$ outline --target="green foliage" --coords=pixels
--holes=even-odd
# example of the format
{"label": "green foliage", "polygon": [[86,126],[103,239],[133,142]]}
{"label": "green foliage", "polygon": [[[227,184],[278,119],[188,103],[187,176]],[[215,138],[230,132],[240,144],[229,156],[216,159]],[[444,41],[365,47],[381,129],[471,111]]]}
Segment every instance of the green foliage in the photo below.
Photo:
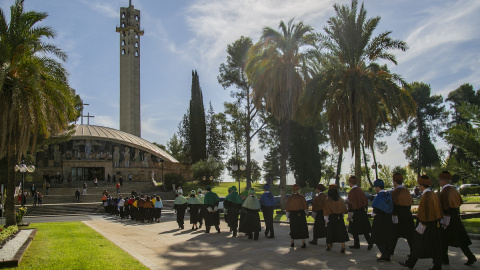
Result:
{"label": "green foliage", "polygon": [[360,144],[363,139],[367,148],[373,145],[377,128],[379,122],[383,124],[390,122],[397,123],[408,118],[413,111],[411,98],[398,84],[405,84],[400,76],[391,72],[384,66],[380,66],[376,61],[385,60],[396,64],[396,59],[391,51],[398,50],[406,51],[407,47],[404,41],[392,39],[389,31],[380,33],[376,36],[373,35],[380,21],[380,17],[368,18],[363,3],[358,10],[358,1],[353,0],[350,5],[334,5],[335,15],[328,20],[328,25],[324,27],[325,35],[321,35],[320,46],[326,49],[326,55],[317,54],[318,59],[312,73],[312,80],[308,83],[302,103],[305,114],[315,116],[326,110],[329,127],[330,140],[334,146],[342,150],[351,148],[355,161],[355,174],[358,178],[362,173]]}
{"label": "green foliage", "polygon": [[459,117],[465,119],[466,123],[459,123],[451,127],[445,134],[446,141],[456,148],[462,150],[465,156],[465,159],[458,159],[454,156],[450,157],[447,161],[448,168],[450,169],[460,176],[463,181],[472,181],[477,180],[480,172],[480,106],[465,103],[464,105],[458,108]]}
{"label": "green foliage", "polygon": [[8,239],[13,235],[15,235],[18,231],[18,227],[15,225],[13,225],[6,228],[0,228],[0,244],[1,244]]}
{"label": "green foliage", "polygon": [[215,115],[211,102],[207,116],[206,122],[207,142],[206,151],[207,157],[212,157],[219,160],[221,159],[222,155],[224,155],[227,142],[226,139],[225,131],[220,124],[218,118],[223,116],[221,115]]}
{"label": "green foliage", "polygon": [[17,269],[149,269],[141,263],[115,244],[107,239],[97,232],[81,222],[60,222],[56,223],[43,223],[31,224],[29,228],[37,228],[35,239],[30,245],[23,257],[20,265]]}
{"label": "green foliage", "polygon": [[23,218],[27,212],[27,207],[21,207],[21,209],[20,207],[16,213],[16,220],[17,224],[21,224],[23,220]]}
{"label": "green foliage", "polygon": [[206,138],[206,130],[205,111],[203,103],[203,95],[200,86],[197,71],[192,71],[192,78],[191,97],[189,111],[189,116],[188,120],[189,124],[189,128],[187,131],[189,134],[189,140],[191,159],[192,163],[195,163],[201,160],[203,160],[207,158],[206,147],[207,143]]}
{"label": "green foliage", "polygon": [[306,187],[307,185],[313,188],[319,183],[322,175],[322,164],[326,161],[321,159],[319,148],[319,140],[316,128],[312,126],[304,126],[296,122],[292,121],[291,126],[290,146],[289,153],[289,164],[296,179],[296,183],[301,187]]}
{"label": "green foliage", "polygon": [[166,190],[172,190],[174,183],[176,188],[179,187],[183,186],[184,182],[185,184],[185,180],[184,178],[181,174],[173,173],[168,173],[164,175],[164,186]]}
{"label": "green foliage", "polygon": [[408,90],[416,105],[416,115],[408,120],[406,131],[399,136],[400,143],[406,148],[404,152],[409,162],[410,167],[414,168],[418,172],[425,167],[437,166],[440,162],[440,157],[433,143],[435,137],[444,125],[448,115],[443,104],[442,106],[443,98],[441,95],[431,95],[431,90],[429,85],[419,82],[409,84]]}
{"label": "green foliage", "polygon": [[177,160],[182,163],[189,163],[189,157],[188,153],[185,152],[185,146],[181,138],[175,134],[171,138],[168,142],[167,140],[167,145],[166,147],[168,152]]}
{"label": "green foliage", "polygon": [[393,187],[393,174],[390,166],[386,165],[385,165],[379,170],[378,174],[379,178],[384,181],[386,190],[387,189]]}
{"label": "green foliage", "polygon": [[220,182],[221,180],[220,178],[224,169],[224,166],[222,162],[217,160],[212,157],[210,157],[205,160],[201,160],[196,163],[192,165],[191,169],[193,173],[193,179],[201,183],[202,188],[208,186],[206,185],[211,185],[215,182]]}

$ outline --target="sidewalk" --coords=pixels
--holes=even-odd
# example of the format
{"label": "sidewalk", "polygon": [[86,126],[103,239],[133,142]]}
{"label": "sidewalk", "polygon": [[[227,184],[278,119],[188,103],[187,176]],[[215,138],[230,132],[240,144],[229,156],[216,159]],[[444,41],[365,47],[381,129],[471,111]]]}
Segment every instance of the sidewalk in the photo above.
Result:
{"label": "sidewalk", "polygon": [[[106,215],[92,216],[92,220],[83,222],[100,233],[151,269],[298,269],[407,269],[397,263],[406,259],[409,252],[406,240],[400,239],[391,262],[378,263],[375,258],[380,255],[376,246],[368,252],[366,243],[362,242],[361,249],[350,251],[348,247],[353,241],[347,244],[347,254],[340,254],[341,244],[334,244],[332,251],[325,251],[326,245],[323,239],[319,240],[319,245],[315,246],[307,243],[307,249],[300,248],[302,240],[297,240],[294,248],[290,248],[289,229],[288,224],[275,223],[275,239],[267,239],[261,231],[259,241],[250,240],[241,234],[236,238],[231,237],[226,223],[221,219],[221,233],[217,234],[213,228],[211,234],[205,234],[205,228],[194,231],[189,230],[189,216],[185,218],[185,230],[179,230],[175,219],[175,215],[162,213],[162,223],[148,224],[116,219]],[[480,268],[480,262],[469,267],[462,265],[467,260],[459,248],[449,248],[450,264],[442,269],[476,269]],[[427,269],[433,266],[431,259],[423,259],[418,261],[415,269]],[[472,240],[471,250],[475,255],[480,253],[480,240]],[[312,227],[308,226],[311,234]]]}

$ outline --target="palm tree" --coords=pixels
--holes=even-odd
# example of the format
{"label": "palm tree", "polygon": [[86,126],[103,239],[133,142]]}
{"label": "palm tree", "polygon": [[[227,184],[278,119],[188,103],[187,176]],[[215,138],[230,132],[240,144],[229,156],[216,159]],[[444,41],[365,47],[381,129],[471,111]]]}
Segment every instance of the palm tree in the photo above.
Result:
{"label": "palm tree", "polygon": [[44,26],[36,26],[36,24],[46,18],[48,14],[32,11],[24,12],[23,6],[24,0],[17,0],[11,8],[11,22],[7,23],[3,10],[0,9],[0,108],[0,127],[0,158],[7,157],[8,168],[7,183],[7,193],[5,206],[7,227],[15,224],[14,199],[14,182],[15,178],[14,165],[29,152],[34,155],[37,136],[45,138],[67,131],[68,123],[78,118],[79,113],[78,109],[81,105],[80,99],[68,85],[67,73],[60,62],[47,56],[52,54],[63,62],[67,58],[66,54],[54,45],[42,42],[43,37],[54,38],[54,33],[50,27]]}
{"label": "palm tree", "polygon": [[294,116],[300,98],[304,89],[305,83],[301,68],[308,54],[304,51],[315,44],[315,36],[313,33],[313,28],[300,22],[294,25],[292,18],[287,25],[281,20],[279,27],[280,33],[269,27],[265,27],[259,42],[251,47],[247,63],[247,72],[253,88],[252,94],[255,105],[258,109],[265,105],[265,110],[272,114],[280,123],[281,128],[280,141],[280,150],[281,154],[280,163],[280,180],[282,199],[282,209],[285,209],[285,198],[286,176],[287,169],[286,162],[288,152],[289,132],[289,122]]}
{"label": "palm tree", "polygon": [[323,61],[317,61],[323,65],[312,79],[307,87],[304,100],[305,108],[310,113],[315,114],[325,110],[328,118],[330,138],[333,144],[340,149],[346,149],[351,148],[355,158],[355,173],[357,177],[361,177],[361,142],[363,138],[367,147],[371,147],[374,141],[378,118],[384,123],[396,118],[405,120],[413,111],[412,101],[407,92],[398,85],[406,84],[399,75],[392,73],[384,66],[379,66],[375,61],[379,59],[387,60],[396,64],[395,56],[389,52],[394,49],[399,49],[403,51],[407,49],[405,42],[391,39],[389,31],[382,33],[375,37],[371,37],[381,17],[367,18],[363,4],[357,13],[357,1],[353,0],[350,7],[346,5],[341,6],[334,4],[336,16],[329,19],[328,24],[323,30],[327,33],[321,36],[321,46],[326,49],[323,56]]}

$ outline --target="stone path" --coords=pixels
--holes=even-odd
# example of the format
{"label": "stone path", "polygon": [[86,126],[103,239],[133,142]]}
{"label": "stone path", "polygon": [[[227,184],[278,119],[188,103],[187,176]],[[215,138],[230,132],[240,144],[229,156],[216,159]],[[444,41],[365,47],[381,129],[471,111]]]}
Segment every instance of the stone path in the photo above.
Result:
{"label": "stone path", "polygon": [[[254,269],[355,269],[407,269],[397,263],[404,260],[409,252],[406,240],[400,239],[391,262],[378,263],[375,258],[380,255],[376,246],[368,252],[364,241],[360,250],[349,251],[345,254],[340,253],[340,244],[335,244],[332,251],[325,251],[326,245],[324,241],[319,240],[319,245],[315,246],[308,244],[306,249],[300,248],[302,242],[297,240],[295,248],[290,248],[289,229],[288,224],[275,223],[275,239],[266,239],[262,232],[258,241],[250,240],[241,234],[235,239],[229,234],[227,225],[221,220],[221,234],[216,233],[204,234],[204,228],[197,231],[188,230],[188,215],[186,219],[185,230],[179,230],[173,214],[162,216],[162,223],[148,224],[141,224],[136,222],[116,219],[106,215],[92,216],[92,220],[83,222],[100,233],[151,269]],[[466,259],[459,248],[449,248],[450,265],[442,267],[446,270],[453,269],[480,269],[480,263],[470,266],[463,266]],[[418,260],[415,269],[429,269],[432,265],[431,259]],[[480,254],[480,240],[473,240],[471,248],[474,254]],[[347,246],[352,244],[353,239]],[[311,233],[312,227],[309,227]]]}

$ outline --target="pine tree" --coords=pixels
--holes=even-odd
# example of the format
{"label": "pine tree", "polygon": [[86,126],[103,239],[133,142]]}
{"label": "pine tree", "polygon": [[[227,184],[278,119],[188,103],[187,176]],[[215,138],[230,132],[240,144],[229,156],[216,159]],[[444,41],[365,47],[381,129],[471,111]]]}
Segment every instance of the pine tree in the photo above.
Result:
{"label": "pine tree", "polygon": [[207,116],[206,122],[207,138],[207,157],[212,157],[217,160],[221,160],[221,158],[225,151],[226,139],[225,135],[219,127],[219,122],[217,118],[220,116],[215,115],[213,108],[210,101],[209,107],[210,106]]}
{"label": "pine tree", "polygon": [[205,112],[203,102],[203,97],[199,82],[197,71],[192,71],[192,78],[191,97],[189,111],[189,120],[190,128],[189,133],[191,160],[193,164],[201,160],[206,160],[206,135]]}

